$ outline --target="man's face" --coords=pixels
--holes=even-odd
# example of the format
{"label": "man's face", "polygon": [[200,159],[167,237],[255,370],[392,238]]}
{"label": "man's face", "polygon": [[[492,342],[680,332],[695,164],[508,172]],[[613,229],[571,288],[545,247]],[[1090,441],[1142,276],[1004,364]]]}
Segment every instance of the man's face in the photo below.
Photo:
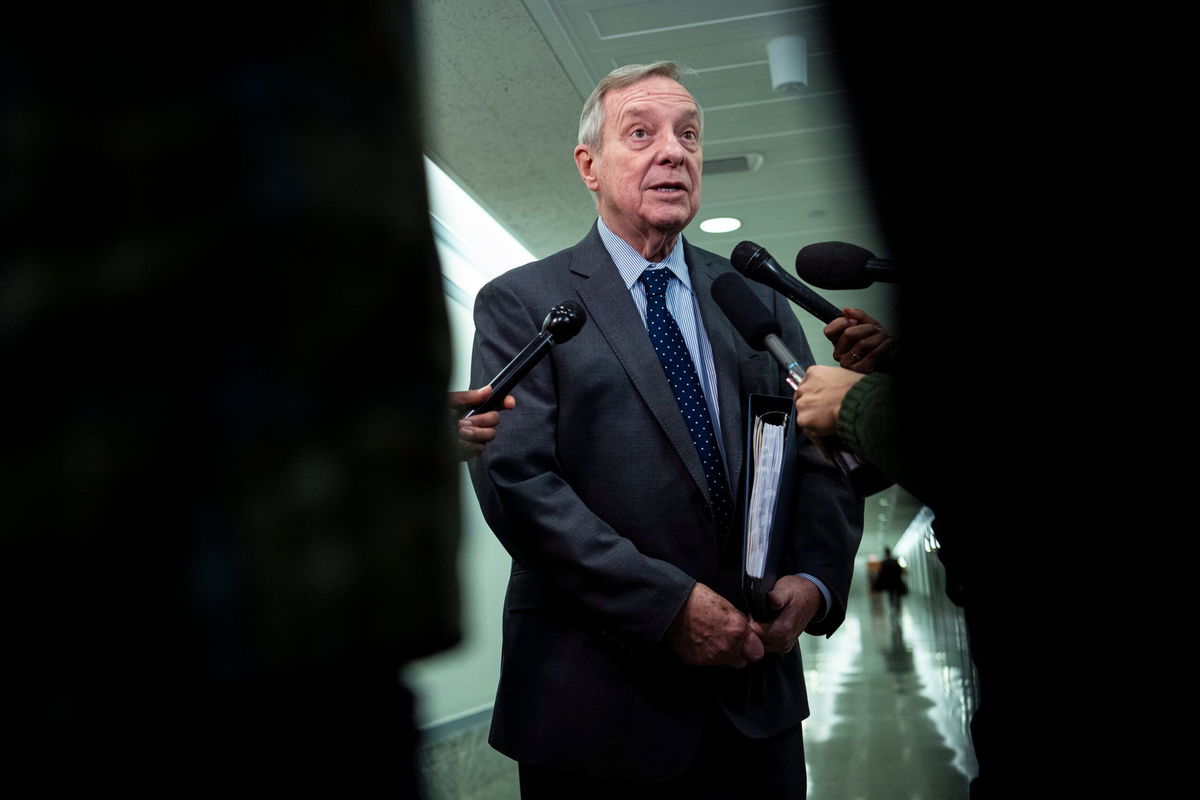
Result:
{"label": "man's face", "polygon": [[585,183],[596,193],[601,214],[614,231],[628,240],[639,237],[673,236],[683,230],[696,214],[700,204],[702,156],[698,108],[690,94],[677,81],[655,75],[623,89],[608,92],[604,97],[605,113],[601,151],[595,152],[581,144],[576,150],[577,163]]}

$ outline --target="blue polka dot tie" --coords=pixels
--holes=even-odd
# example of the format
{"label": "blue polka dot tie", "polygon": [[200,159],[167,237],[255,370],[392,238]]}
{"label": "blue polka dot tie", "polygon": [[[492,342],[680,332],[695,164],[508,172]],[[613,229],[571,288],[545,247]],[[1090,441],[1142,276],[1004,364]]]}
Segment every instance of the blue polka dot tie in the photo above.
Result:
{"label": "blue polka dot tie", "polygon": [[666,306],[666,290],[673,273],[667,268],[647,268],[640,277],[646,291],[647,301],[647,323],[649,335],[675,396],[701,460],[708,485],[713,511],[721,527],[727,527],[732,516],[732,504],[726,475],[713,427],[696,369],[679,328]]}

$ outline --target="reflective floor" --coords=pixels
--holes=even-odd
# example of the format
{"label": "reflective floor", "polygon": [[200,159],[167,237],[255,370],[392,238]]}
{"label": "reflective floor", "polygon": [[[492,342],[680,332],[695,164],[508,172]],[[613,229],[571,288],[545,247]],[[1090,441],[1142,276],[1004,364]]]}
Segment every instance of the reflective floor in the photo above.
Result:
{"label": "reflective floor", "polygon": [[866,580],[858,577],[844,625],[829,639],[806,636],[801,639],[812,714],[805,724],[805,746],[809,777],[809,800],[949,800],[968,797],[968,783],[977,770],[968,727],[974,704],[974,676],[962,644],[961,615],[938,592],[928,596],[914,592],[904,598],[898,613],[890,608],[886,596],[869,591]]}

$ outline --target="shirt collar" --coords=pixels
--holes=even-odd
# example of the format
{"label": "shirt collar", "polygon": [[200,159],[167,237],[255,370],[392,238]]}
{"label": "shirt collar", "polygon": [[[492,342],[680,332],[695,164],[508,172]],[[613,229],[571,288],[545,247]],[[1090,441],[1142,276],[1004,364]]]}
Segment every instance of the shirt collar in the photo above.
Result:
{"label": "shirt collar", "polygon": [[[602,218],[598,218],[598,231],[603,242],[614,262],[627,288],[631,288],[637,282],[649,261],[644,257],[631,245],[609,229]],[[682,234],[680,234],[668,256],[658,263],[670,269],[678,280],[691,292],[690,276],[684,257],[684,249],[682,245]]]}

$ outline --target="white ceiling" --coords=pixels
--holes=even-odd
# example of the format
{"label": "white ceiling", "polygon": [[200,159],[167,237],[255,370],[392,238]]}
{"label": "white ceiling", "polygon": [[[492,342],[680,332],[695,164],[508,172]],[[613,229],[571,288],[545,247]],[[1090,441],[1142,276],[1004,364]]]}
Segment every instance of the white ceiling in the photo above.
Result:
{"label": "white ceiling", "polygon": [[[424,105],[426,153],[537,257],[577,243],[595,217],[593,199],[578,177],[572,157],[581,105],[600,78],[615,66],[671,59],[696,72],[685,82],[705,112],[703,201],[701,212],[684,234],[691,242],[728,257],[738,242],[748,239],[764,247],[790,270],[798,250],[807,244],[832,240],[852,242],[883,256],[889,255],[872,215],[870,195],[860,168],[855,132],[826,29],[827,3],[802,4],[777,0],[416,0]],[[770,39],[791,33],[806,37],[809,85],[797,92],[777,92],[772,88],[766,48]],[[895,329],[892,288],[878,283],[869,289],[855,292],[817,291],[835,304],[861,307]],[[831,363],[819,320],[797,310],[819,362]],[[699,230],[699,221],[712,216],[737,216],[744,225],[733,233],[711,234]],[[756,170],[723,172],[717,165],[743,156],[758,164]]]}

